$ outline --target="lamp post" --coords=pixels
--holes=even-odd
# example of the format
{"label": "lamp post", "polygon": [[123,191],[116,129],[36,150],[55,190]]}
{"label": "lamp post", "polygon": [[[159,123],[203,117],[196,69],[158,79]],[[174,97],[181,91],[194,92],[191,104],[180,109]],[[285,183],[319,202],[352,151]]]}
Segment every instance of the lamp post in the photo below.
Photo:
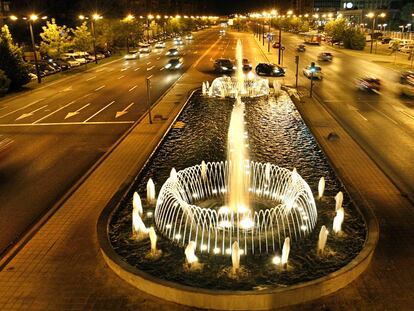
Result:
{"label": "lamp post", "polygon": [[33,52],[34,56],[36,72],[37,76],[38,83],[41,83],[41,78],[40,73],[37,56],[35,44],[33,29],[33,22],[35,22],[38,18],[39,17],[35,14],[31,14],[28,20],[29,22],[29,27],[31,38]]}
{"label": "lamp post", "polygon": [[150,38],[149,32],[150,30],[150,26],[151,20],[155,17],[151,14],[150,14],[148,15],[147,16],[147,42],[149,42]]}
{"label": "lamp post", "polygon": [[382,17],[382,18],[386,16],[386,14],[385,13],[381,13],[378,15],[372,12],[371,12],[366,15],[366,16],[372,19],[371,36],[371,42],[370,49],[370,53],[372,53],[373,47],[374,34],[375,30],[375,26],[376,18],[378,17]]}
{"label": "lamp post", "polygon": [[90,20],[91,30],[93,38],[93,46],[95,63],[98,64],[96,48],[96,39],[95,26],[94,22],[102,18],[102,16],[97,13],[94,13],[90,18],[87,16],[81,15],[80,14],[78,18],[81,20]]}
{"label": "lamp post", "polygon": [[148,109],[149,123],[152,124],[151,106],[150,94],[151,82],[152,75],[151,75],[146,78],[147,96],[147,105]]}
{"label": "lamp post", "polygon": [[[129,14],[122,20],[126,23],[128,23],[135,19],[135,16],[131,15],[133,14]],[[129,30],[126,38],[126,43],[127,53],[129,53],[129,34],[130,36]]]}

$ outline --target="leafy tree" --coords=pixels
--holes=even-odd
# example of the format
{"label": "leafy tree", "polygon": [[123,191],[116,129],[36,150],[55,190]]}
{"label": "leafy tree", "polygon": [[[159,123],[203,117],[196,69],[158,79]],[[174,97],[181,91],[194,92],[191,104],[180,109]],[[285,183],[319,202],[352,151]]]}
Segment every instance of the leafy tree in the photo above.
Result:
{"label": "leafy tree", "polygon": [[3,70],[0,70],[0,94],[2,93],[6,93],[8,91],[11,81],[7,76]]}
{"label": "leafy tree", "polygon": [[30,81],[29,70],[22,57],[22,51],[18,46],[14,44],[12,37],[6,24],[1,28],[0,33],[0,68],[11,81],[10,86],[11,89],[17,89],[26,84]]}
{"label": "leafy tree", "polygon": [[300,26],[300,29],[298,29],[302,32],[308,32],[310,30],[310,26],[308,21],[304,21]]}
{"label": "leafy tree", "polygon": [[117,40],[116,27],[113,25],[119,22],[112,19],[104,19],[97,22],[95,22],[96,45],[98,49],[106,50],[110,50],[114,47]]}
{"label": "leafy tree", "polygon": [[63,53],[67,51],[71,44],[71,40],[70,31],[65,25],[61,26],[57,25],[54,18],[51,22],[47,21],[46,26],[42,27],[43,31],[40,35],[42,41],[40,47],[40,51],[52,57],[59,57]]}
{"label": "leafy tree", "polygon": [[345,49],[346,48],[356,50],[363,50],[365,46],[366,42],[365,34],[360,30],[355,28],[351,28],[349,27],[345,29],[343,39]]}
{"label": "leafy tree", "polygon": [[347,29],[347,20],[344,18],[338,18],[340,19],[332,20],[326,23],[325,27],[325,31],[328,36],[332,37],[332,42],[334,42],[343,41],[344,39],[345,30]]}
{"label": "leafy tree", "polygon": [[92,48],[93,39],[92,35],[87,26],[87,22],[83,22],[81,26],[77,26],[75,30],[71,31],[73,32],[73,47],[81,51],[90,51]]}

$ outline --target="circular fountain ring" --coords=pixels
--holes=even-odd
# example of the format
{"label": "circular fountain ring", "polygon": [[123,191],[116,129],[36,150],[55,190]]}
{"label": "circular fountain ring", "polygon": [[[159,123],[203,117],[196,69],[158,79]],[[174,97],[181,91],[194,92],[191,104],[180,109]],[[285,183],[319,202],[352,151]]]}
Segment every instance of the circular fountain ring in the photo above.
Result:
{"label": "circular fountain ring", "polygon": [[[158,229],[165,237],[181,246],[185,246],[191,241],[195,241],[198,249],[202,252],[219,253],[223,254],[229,253],[233,242],[237,240],[244,253],[267,253],[280,251],[286,237],[296,241],[306,236],[314,229],[317,219],[317,211],[313,195],[308,185],[295,170],[291,171],[275,165],[251,162],[249,166],[250,186],[249,191],[251,202],[260,202],[261,208],[254,207],[241,212],[234,212],[224,206],[217,205],[213,207],[201,207],[207,201],[224,202],[227,190],[228,162],[212,162],[205,165],[196,165],[182,170],[168,178],[160,190],[155,211],[155,222]],[[247,223],[242,219],[249,219]]]}
{"label": "circular fountain ring", "polygon": [[248,78],[242,79],[241,85],[237,78],[227,76],[219,77],[214,79],[210,87],[211,91],[209,91],[211,96],[218,97],[230,97],[235,98],[237,94],[243,97],[256,97],[265,96],[269,95],[270,90],[269,87],[269,81],[265,79],[255,76]]}

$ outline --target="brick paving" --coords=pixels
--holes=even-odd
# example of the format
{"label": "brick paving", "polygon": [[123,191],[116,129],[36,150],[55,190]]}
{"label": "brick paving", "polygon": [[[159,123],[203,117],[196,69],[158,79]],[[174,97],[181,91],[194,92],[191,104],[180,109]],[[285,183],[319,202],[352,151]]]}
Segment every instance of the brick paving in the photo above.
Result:
{"label": "brick paving", "polygon": [[[0,273],[0,310],[190,310],[185,307],[162,301],[139,291],[118,278],[105,264],[99,250],[96,233],[96,222],[101,211],[116,191],[136,174],[184,104],[190,90],[199,86],[205,77],[191,69],[154,108],[154,114],[160,114],[167,118],[151,125],[144,119],[130,133],[5,267]],[[371,207],[380,221],[380,239],[370,267],[355,281],[345,288],[327,297],[306,304],[288,308],[285,310],[414,310],[414,273],[412,269],[414,251],[412,247],[414,218],[412,205],[407,201],[374,163],[336,122],[330,114],[319,104],[304,97],[298,107],[322,148],[334,165],[353,198],[359,205]],[[339,135],[338,141],[328,141],[327,136],[332,131]]]}

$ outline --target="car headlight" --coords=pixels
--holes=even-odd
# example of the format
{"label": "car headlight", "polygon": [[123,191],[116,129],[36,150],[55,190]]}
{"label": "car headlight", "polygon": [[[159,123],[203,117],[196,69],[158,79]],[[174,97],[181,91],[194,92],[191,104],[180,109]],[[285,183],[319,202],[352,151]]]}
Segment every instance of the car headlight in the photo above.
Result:
{"label": "car headlight", "polygon": [[180,63],[176,65],[175,68],[180,68],[181,67],[181,63]]}
{"label": "car headlight", "polygon": [[233,70],[236,70],[238,68],[235,66],[233,66]]}
{"label": "car headlight", "polygon": [[221,69],[224,70],[228,70],[228,68],[224,66],[221,66]]}
{"label": "car headlight", "polygon": [[164,67],[167,69],[169,69],[171,66],[171,64],[168,64]]}

